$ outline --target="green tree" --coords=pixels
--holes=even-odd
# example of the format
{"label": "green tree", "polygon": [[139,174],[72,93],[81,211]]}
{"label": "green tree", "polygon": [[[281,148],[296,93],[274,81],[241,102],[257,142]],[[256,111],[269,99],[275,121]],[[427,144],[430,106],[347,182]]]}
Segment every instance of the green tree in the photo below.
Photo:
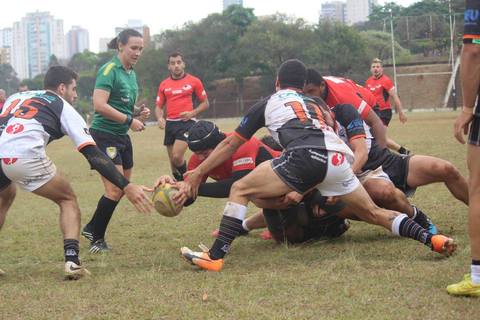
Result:
{"label": "green tree", "polygon": [[16,73],[13,68],[10,64],[0,64],[0,88],[5,90],[8,96],[9,95],[13,93],[16,92],[20,82],[16,75]]}

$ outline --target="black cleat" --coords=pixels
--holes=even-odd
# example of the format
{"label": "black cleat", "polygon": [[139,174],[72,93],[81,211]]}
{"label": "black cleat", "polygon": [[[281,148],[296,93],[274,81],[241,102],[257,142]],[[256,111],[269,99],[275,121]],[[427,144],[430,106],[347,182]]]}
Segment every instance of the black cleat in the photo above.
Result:
{"label": "black cleat", "polygon": [[81,235],[87,239],[91,242],[93,241],[93,228],[88,224],[86,225],[85,225],[81,232]]}
{"label": "black cleat", "polygon": [[91,244],[89,251],[91,253],[107,253],[111,250],[104,239],[99,239],[97,240]]}

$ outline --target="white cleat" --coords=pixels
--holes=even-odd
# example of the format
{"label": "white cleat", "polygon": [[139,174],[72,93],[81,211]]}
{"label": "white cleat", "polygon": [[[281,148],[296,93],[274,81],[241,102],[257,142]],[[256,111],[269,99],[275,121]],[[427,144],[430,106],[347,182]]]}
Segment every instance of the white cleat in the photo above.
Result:
{"label": "white cleat", "polygon": [[91,274],[86,268],[71,261],[67,261],[65,264],[64,274],[65,276],[65,280],[77,280],[84,276],[90,276]]}
{"label": "white cleat", "polygon": [[0,276],[4,276],[6,274],[1,268],[0,271]]}

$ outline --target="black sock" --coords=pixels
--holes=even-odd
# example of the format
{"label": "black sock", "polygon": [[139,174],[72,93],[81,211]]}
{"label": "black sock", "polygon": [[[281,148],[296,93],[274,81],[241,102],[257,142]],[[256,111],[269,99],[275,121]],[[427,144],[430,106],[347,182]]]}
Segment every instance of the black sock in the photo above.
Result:
{"label": "black sock", "polygon": [[426,229],[429,227],[430,221],[430,220],[427,215],[424,214],[421,210],[414,206],[412,206],[414,209],[416,213],[415,217],[413,220],[418,223],[421,227]]}
{"label": "black sock", "polygon": [[219,234],[217,238],[209,251],[210,258],[214,260],[221,259],[228,253],[231,244],[236,237],[244,230],[242,226],[242,220],[232,217],[224,215],[222,218],[219,230]]}
{"label": "black sock", "polygon": [[431,240],[432,236],[427,230],[423,228],[417,223],[413,220],[407,217],[406,217],[400,222],[399,231],[400,236],[404,237],[408,237],[416,240],[430,247],[431,247]]}
{"label": "black sock", "polygon": [[475,265],[480,265],[480,260],[473,260],[472,258],[472,263],[470,264]]}
{"label": "black sock", "polygon": [[175,167],[176,171],[172,173],[174,177],[177,181],[183,181],[183,175],[187,170],[187,165],[185,161],[181,166],[177,167]]}
{"label": "black sock", "polygon": [[105,233],[110,220],[116,207],[118,202],[102,196],[98,202],[96,210],[92,219],[93,221],[93,242],[99,239],[103,239],[105,237]]}
{"label": "black sock", "polygon": [[79,241],[74,239],[64,239],[64,248],[65,262],[70,261],[74,262],[75,264],[80,265],[79,256]]}

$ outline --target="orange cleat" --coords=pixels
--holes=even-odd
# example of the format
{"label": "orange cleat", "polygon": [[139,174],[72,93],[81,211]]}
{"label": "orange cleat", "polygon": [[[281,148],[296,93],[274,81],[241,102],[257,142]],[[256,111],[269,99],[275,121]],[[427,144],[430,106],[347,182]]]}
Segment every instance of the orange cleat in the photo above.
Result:
{"label": "orange cleat", "polygon": [[446,256],[450,256],[455,252],[457,245],[452,238],[449,238],[443,235],[433,235],[431,239],[431,250],[437,252]]}
{"label": "orange cleat", "polygon": [[219,259],[215,260],[211,259],[208,252],[208,249],[201,245],[202,252],[195,252],[190,249],[186,247],[181,247],[181,253],[184,258],[192,264],[197,266],[200,268],[205,270],[218,272],[222,269],[224,261],[223,259]]}

